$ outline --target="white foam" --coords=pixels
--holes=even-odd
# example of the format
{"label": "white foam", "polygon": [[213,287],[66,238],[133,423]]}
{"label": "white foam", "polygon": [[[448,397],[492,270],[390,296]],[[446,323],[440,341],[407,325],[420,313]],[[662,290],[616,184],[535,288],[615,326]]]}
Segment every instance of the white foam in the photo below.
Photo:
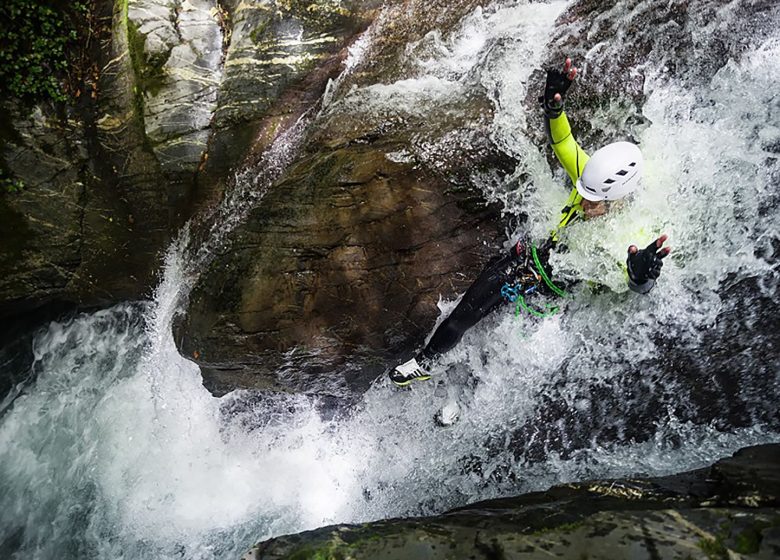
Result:
{"label": "white foam", "polygon": [[[772,246],[778,238],[770,146],[778,136],[777,81],[767,69],[780,53],[776,37],[726,65],[694,94],[659,74],[648,79],[644,114],[652,123],[640,133],[648,170],[645,188],[633,205],[606,218],[573,226],[566,239],[571,249],[552,261],[560,274],[595,280],[612,289],[602,293],[580,288],[564,314],[539,322],[500,312],[480,323],[443,361],[433,380],[400,392],[381,379],[353,409],[326,421],[314,397],[235,394],[216,399],[203,389],[198,368],[177,354],[170,329],[204,263],[225,243],[226,234],[262,196],[269,180],[282,170],[299,145],[303,124],[276,146],[260,168],[247,170],[215,217],[211,234],[197,246],[185,231],[168,252],[164,276],[150,307],[119,306],[63,324],[54,323],[35,342],[37,380],[4,413],[0,427],[0,478],[6,483],[0,501],[0,541],[21,529],[23,554],[34,557],[233,558],[257,540],[327,524],[433,512],[484,498],[542,489],[552,484],[591,477],[664,474],[702,466],[745,445],[778,440],[777,427],[760,414],[777,401],[780,378],[760,379],[756,358],[739,374],[740,394],[723,389],[719,399],[749,399],[753,416],[745,426],[715,416],[711,422],[698,421],[683,367],[657,363],[665,350],[657,340],[673,335],[676,344],[706,358],[710,348],[699,348],[703,335],[729,305],[716,289],[724,279],[755,278],[772,295],[778,281]],[[422,113],[476,87],[489,91],[496,110],[490,133],[537,186],[533,192],[516,193],[508,183],[486,194],[528,214],[531,233],[544,237],[568,191],[552,176],[541,151],[525,136],[525,99],[532,69],[537,67],[564,3],[516,3],[474,11],[451,35],[432,34],[409,48],[410,76],[391,84],[369,86],[351,93],[337,91],[329,111],[360,98],[364,111],[399,109]],[[670,233],[675,252],[664,269],[663,286],[644,299],[626,293],[617,267],[629,242],[645,243],[662,230]],[[453,395],[460,401],[461,420],[447,429],[436,428],[433,415]],[[610,127],[621,108],[619,101],[593,117],[599,126]],[[740,315],[744,327],[758,332],[751,309]],[[422,143],[397,157],[423,153]],[[456,302],[441,302],[445,313]],[[719,386],[716,371],[708,385]]]}

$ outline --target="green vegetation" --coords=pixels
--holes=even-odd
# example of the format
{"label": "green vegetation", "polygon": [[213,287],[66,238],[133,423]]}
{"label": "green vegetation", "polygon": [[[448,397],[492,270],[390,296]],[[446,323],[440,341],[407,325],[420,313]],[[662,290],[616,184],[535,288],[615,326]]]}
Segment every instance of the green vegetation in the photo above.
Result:
{"label": "green vegetation", "polygon": [[26,187],[23,181],[15,178],[9,174],[6,170],[0,167],[0,192],[5,193],[13,193],[20,192]]}
{"label": "green vegetation", "polygon": [[714,539],[702,539],[698,542],[698,546],[707,557],[711,560],[720,560],[728,558],[728,550],[719,536]]}
{"label": "green vegetation", "polygon": [[67,78],[69,67],[69,56],[79,37],[79,28],[88,11],[87,2],[67,2],[60,0],[4,0],[0,5],[0,19],[3,23],[0,29],[0,97],[11,97],[32,103],[43,100],[63,101],[66,96],[61,83]]}
{"label": "green vegetation", "polygon": [[735,551],[741,554],[754,554],[759,551],[762,538],[761,530],[769,526],[768,525],[760,526],[757,524],[756,526],[750,527],[736,536],[736,544],[734,548]]}
{"label": "green vegetation", "polygon": [[127,19],[127,26],[129,51],[138,88],[143,92],[147,92],[155,96],[165,84],[166,76],[164,65],[170,57],[171,51],[161,53],[147,54],[145,47],[146,37],[131,20]]}
{"label": "green vegetation", "polygon": [[733,549],[740,554],[755,554],[759,552],[763,538],[762,532],[769,528],[775,528],[780,526],[780,517],[776,517],[769,521],[759,520],[742,530],[736,537],[736,544]]}
{"label": "green vegetation", "polygon": [[754,520],[751,524],[744,526],[736,534],[733,519],[730,515],[729,519],[720,523],[718,532],[714,534],[714,538],[702,539],[697,543],[699,547],[710,560],[727,559],[729,548],[740,554],[755,554],[759,552],[763,538],[762,532],[768,528],[780,526],[780,517],[776,517],[769,520],[760,519]]}

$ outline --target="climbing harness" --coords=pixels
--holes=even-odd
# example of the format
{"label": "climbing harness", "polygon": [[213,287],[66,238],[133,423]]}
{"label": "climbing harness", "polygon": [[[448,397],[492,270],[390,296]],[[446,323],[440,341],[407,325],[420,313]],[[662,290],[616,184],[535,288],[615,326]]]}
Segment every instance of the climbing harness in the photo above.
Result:
{"label": "climbing harness", "polygon": [[[546,318],[557,314],[560,310],[560,306],[544,303],[544,309],[539,309],[532,306],[526,301],[526,297],[538,292],[538,284],[536,283],[529,285],[519,282],[511,284],[507,282],[501,287],[501,295],[507,302],[515,304],[515,316],[519,317],[521,309],[532,316],[539,318]],[[531,254],[536,270],[530,269],[532,275],[528,275],[528,280],[542,281],[555,295],[565,298],[573,297],[567,292],[553,283],[546,273],[541,263],[537,253],[537,249],[535,245],[531,245]]]}

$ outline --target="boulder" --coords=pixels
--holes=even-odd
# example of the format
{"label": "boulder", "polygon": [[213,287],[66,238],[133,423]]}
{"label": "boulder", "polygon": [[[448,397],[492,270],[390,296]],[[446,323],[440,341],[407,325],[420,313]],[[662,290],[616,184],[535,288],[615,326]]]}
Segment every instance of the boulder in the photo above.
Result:
{"label": "boulder", "polygon": [[[206,385],[217,394],[237,388],[263,388],[340,393],[346,384],[360,391],[383,369],[389,358],[410,350],[423,339],[439,312],[437,304],[440,297],[454,297],[465,288],[487,258],[496,251],[499,234],[497,213],[469,189],[451,185],[427,171],[389,160],[386,153],[398,148],[378,142],[368,145],[353,144],[314,154],[298,162],[271,190],[234,235],[230,251],[215,258],[192,293],[187,314],[176,330],[181,351],[201,364]],[[336,370],[340,375],[321,375]]]}
{"label": "boulder", "polygon": [[662,478],[592,481],[556,486],[546,491],[476,503],[436,516],[422,518],[385,520],[359,525],[338,525],[277,538],[258,544],[244,556],[244,560],[267,560],[289,558],[403,559],[407,558],[448,559],[538,558],[544,557],[604,559],[666,558],[734,558],[738,557],[773,558],[780,554],[780,444],[744,448],[730,458],[715,463],[712,467]]}

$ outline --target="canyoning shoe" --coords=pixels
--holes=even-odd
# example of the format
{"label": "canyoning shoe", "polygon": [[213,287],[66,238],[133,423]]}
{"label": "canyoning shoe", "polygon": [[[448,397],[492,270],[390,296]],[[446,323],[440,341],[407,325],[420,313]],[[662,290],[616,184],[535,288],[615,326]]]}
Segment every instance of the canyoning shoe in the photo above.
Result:
{"label": "canyoning shoe", "polygon": [[430,379],[430,374],[418,362],[415,357],[405,363],[395,367],[389,374],[391,381],[396,385],[400,387],[407,386],[413,381],[421,381]]}

